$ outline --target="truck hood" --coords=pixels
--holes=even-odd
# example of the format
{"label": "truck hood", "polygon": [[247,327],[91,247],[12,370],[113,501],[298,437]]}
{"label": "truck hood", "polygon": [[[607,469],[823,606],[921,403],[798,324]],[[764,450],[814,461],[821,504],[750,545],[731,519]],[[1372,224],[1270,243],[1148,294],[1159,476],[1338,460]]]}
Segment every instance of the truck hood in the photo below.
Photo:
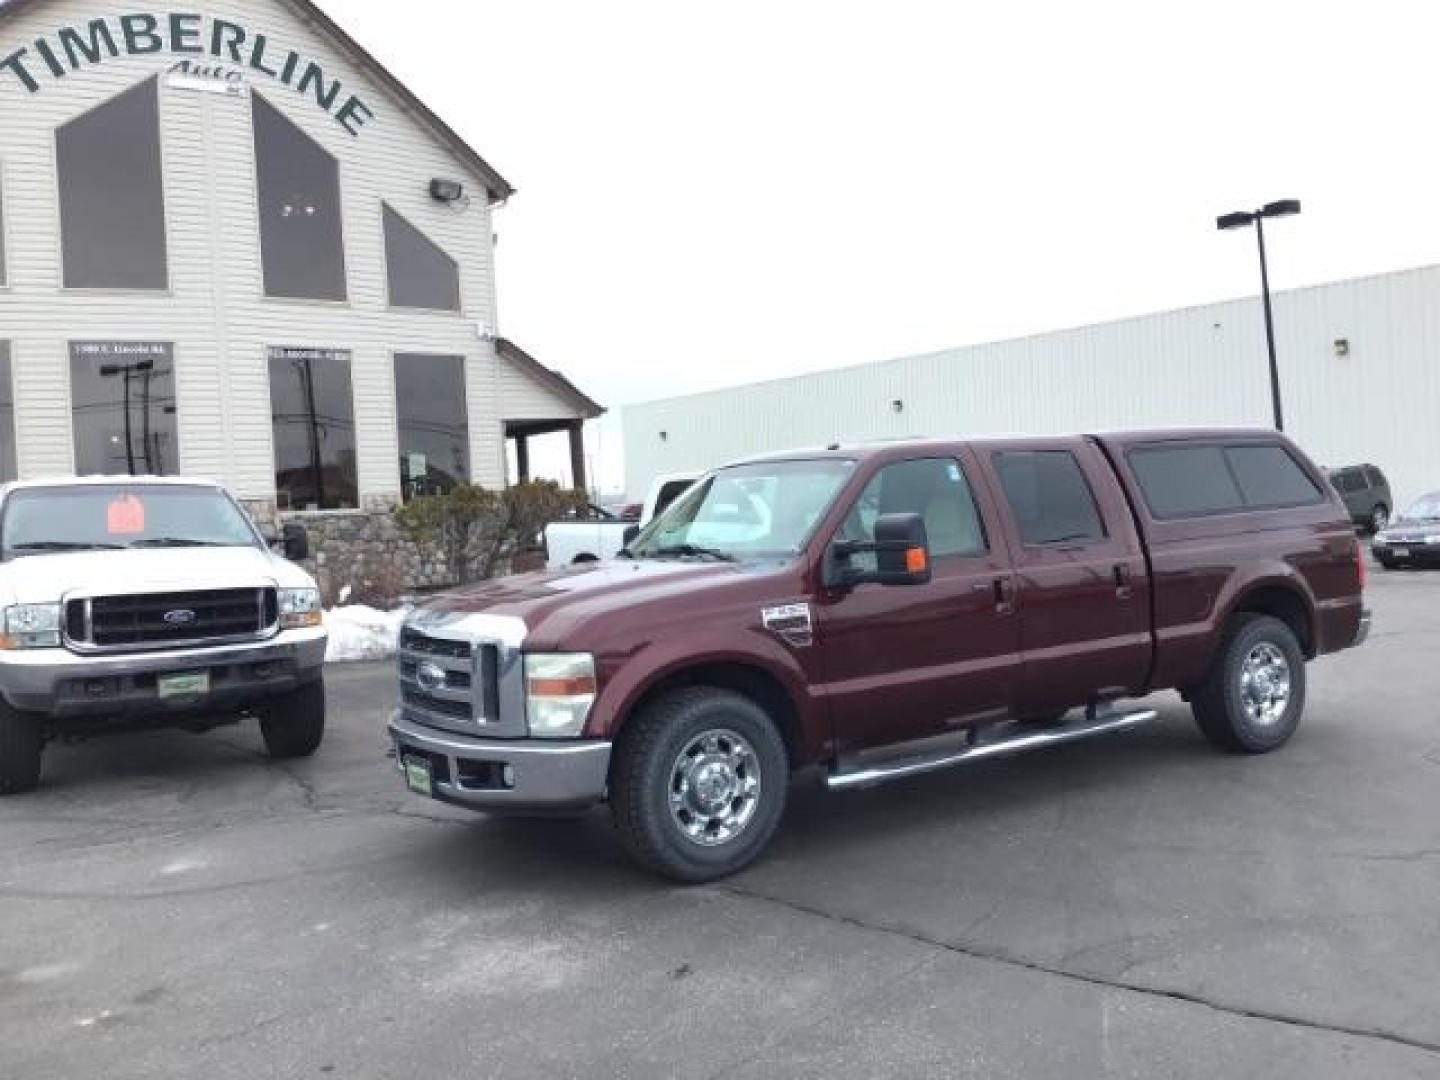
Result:
{"label": "truck hood", "polygon": [[775,572],[783,563],[733,563],[643,559],[596,563],[514,576],[453,590],[429,599],[420,612],[454,616],[480,613],[515,617],[523,620],[531,637],[551,644],[560,643],[578,624],[609,613],[684,596],[688,606],[704,607],[707,593],[716,593],[740,579]]}
{"label": "truck hood", "polygon": [[106,593],[155,590],[178,591],[253,586],[270,582],[287,587],[314,586],[313,579],[299,567],[259,549],[247,547],[196,547],[36,554],[15,558],[0,565],[0,597],[7,603],[43,603],[57,601],[70,590]]}

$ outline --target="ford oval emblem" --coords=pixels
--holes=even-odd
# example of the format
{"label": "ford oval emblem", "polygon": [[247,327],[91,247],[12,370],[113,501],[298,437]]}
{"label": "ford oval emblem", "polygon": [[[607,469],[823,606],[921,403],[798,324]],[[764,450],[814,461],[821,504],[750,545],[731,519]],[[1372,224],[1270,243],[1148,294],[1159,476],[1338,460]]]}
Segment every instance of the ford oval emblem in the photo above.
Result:
{"label": "ford oval emblem", "polygon": [[172,626],[186,626],[195,622],[197,615],[192,609],[174,609],[164,613],[162,617],[164,622]]}
{"label": "ford oval emblem", "polygon": [[422,689],[429,691],[434,691],[445,687],[447,680],[446,671],[432,661],[427,660],[419,664],[416,670],[416,680]]}

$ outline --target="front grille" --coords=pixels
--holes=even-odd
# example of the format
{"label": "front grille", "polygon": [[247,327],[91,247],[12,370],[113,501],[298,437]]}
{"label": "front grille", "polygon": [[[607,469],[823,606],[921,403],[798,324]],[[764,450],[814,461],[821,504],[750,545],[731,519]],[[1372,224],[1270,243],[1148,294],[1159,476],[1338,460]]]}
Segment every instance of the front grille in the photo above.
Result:
{"label": "front grille", "polygon": [[68,600],[65,611],[66,634],[72,643],[97,649],[162,648],[178,644],[215,643],[256,638],[274,626],[278,618],[278,599],[274,587],[264,587],[102,596]]}
{"label": "front grille", "polygon": [[402,650],[430,656],[468,660],[472,654],[472,646],[467,642],[459,640],[431,637],[411,628],[407,627],[402,630],[400,645]]}
{"label": "front grille", "polygon": [[472,714],[471,705],[465,701],[441,698],[423,691],[407,688],[402,691],[402,701],[409,706],[457,719],[469,720]]}

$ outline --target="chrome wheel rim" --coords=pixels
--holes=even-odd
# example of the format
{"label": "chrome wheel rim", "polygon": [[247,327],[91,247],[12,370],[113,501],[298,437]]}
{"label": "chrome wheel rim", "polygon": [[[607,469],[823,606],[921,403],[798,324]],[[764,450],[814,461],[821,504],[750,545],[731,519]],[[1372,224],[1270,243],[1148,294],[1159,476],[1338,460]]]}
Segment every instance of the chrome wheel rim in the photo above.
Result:
{"label": "chrome wheel rim", "polygon": [[1291,696],[1291,672],[1289,663],[1281,649],[1271,642],[1260,642],[1248,652],[1241,666],[1240,685],[1241,701],[1249,720],[1258,726],[1267,727],[1278,723],[1284,715]]}
{"label": "chrome wheel rim", "polygon": [[670,773],[668,800],[671,817],[683,836],[697,845],[712,847],[727,843],[744,831],[755,816],[761,792],[761,771],[755,751],[743,737],[728,729],[711,729],[693,737],[676,757]]}

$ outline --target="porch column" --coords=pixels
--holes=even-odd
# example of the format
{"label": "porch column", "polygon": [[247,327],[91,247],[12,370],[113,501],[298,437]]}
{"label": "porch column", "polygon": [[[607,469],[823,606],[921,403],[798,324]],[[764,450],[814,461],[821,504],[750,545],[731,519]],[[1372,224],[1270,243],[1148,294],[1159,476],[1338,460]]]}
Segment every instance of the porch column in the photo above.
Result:
{"label": "porch column", "polygon": [[528,443],[528,435],[519,434],[515,436],[516,444],[517,479],[519,483],[527,483],[530,478],[530,469]]}
{"label": "porch column", "polygon": [[572,477],[573,487],[577,490],[583,490],[587,489],[584,449],[582,434],[583,420],[575,419],[568,424],[568,430]]}

